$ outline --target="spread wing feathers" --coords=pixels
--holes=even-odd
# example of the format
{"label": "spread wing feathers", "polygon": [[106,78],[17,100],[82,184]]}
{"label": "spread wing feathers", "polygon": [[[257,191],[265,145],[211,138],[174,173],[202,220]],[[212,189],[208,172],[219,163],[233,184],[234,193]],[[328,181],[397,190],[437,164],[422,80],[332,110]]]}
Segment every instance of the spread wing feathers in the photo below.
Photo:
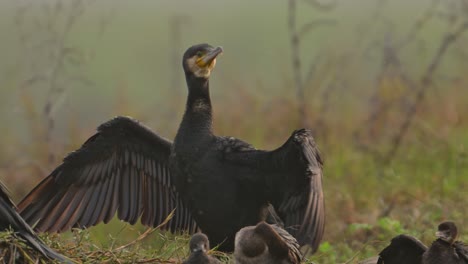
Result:
{"label": "spread wing feathers", "polygon": [[454,243],[454,247],[456,251],[456,252],[463,261],[468,264],[468,245],[466,245],[462,242],[461,241],[457,241]]}
{"label": "spread wing feathers", "polygon": [[250,179],[254,184],[261,183],[263,188],[267,189],[269,199],[281,221],[273,221],[277,223],[284,223],[285,229],[295,237],[301,246],[307,244],[311,245],[314,252],[317,248],[323,236],[325,219],[324,202],[322,187],[322,170],[323,162],[310,130],[302,129],[293,132],[289,139],[278,149],[271,151],[256,150],[240,141],[236,143],[242,147],[233,148],[232,152],[225,152],[225,160],[237,165],[250,167],[254,173],[261,174]]}
{"label": "spread wing feathers", "polygon": [[421,263],[422,256],[427,249],[427,248],[422,242],[415,238],[411,236],[407,235],[398,235],[392,239],[390,245],[388,246],[380,252],[379,257],[377,264],[406,264]]}
{"label": "spread wing feathers", "polygon": [[11,228],[15,233],[19,237],[20,237],[26,241],[28,245],[34,249],[48,259],[56,260],[62,263],[73,263],[67,259],[63,256],[57,253],[51,249],[40,240],[29,225],[23,220],[16,210],[15,206],[11,200],[6,190],[6,188],[0,181],[0,231],[5,230]]}
{"label": "spread wing feathers", "polygon": [[272,203],[278,214],[283,220],[285,228],[289,232],[297,239],[300,245],[310,244],[314,253],[317,250],[324,233],[325,215],[322,182],[323,172],[322,174],[323,161],[310,130],[302,129],[295,131],[283,146],[272,152],[274,163],[282,171],[273,187],[279,195],[280,198]]}
{"label": "spread wing feathers", "polygon": [[19,203],[18,207],[23,217],[28,223],[33,224],[38,231],[59,232],[67,230],[73,227],[89,227],[102,222],[106,223],[112,219],[117,212],[118,218],[133,224],[141,217],[142,224],[149,226],[156,226],[165,220],[168,215],[176,208],[174,216],[165,227],[171,230],[186,230],[192,233],[195,229],[195,224],[188,210],[179,197],[172,184],[168,163],[170,153],[171,143],[155,134],[147,128],[130,118],[124,117],[117,117],[97,127],[97,133],[87,140],[82,147],[65,157],[63,163],[41,182]]}

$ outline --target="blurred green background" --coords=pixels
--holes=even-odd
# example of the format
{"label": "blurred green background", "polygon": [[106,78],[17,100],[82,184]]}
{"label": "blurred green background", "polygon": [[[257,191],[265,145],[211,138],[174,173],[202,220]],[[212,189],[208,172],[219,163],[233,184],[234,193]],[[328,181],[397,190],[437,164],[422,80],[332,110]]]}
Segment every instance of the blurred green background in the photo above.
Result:
{"label": "blurred green background", "polygon": [[[350,260],[357,251],[360,258],[376,254],[397,232],[411,232],[429,243],[437,223],[445,219],[455,220],[460,226],[467,226],[468,180],[468,88],[468,34],[464,33],[468,22],[468,0],[434,0],[274,1],[270,0],[240,1],[101,0],[89,1],[32,0],[14,1],[0,0],[0,178],[12,191],[16,202],[54,168],[66,153],[76,148],[92,134],[96,126],[116,115],[129,115],[142,121],[160,135],[173,139],[184,109],[186,89],[181,60],[184,50],[194,44],[205,42],[225,48],[211,79],[211,92],[215,113],[215,129],[218,134],[235,136],[250,142],[259,148],[273,148],[280,145],[294,129],[306,125],[312,128],[326,161],[324,182],[327,210],[327,228],[324,246],[314,259],[319,263],[336,263]],[[300,72],[306,113],[303,119],[299,113],[296,72]],[[294,47],[290,44],[294,33],[298,31],[299,45],[296,51],[301,64],[299,69],[293,66]],[[295,3],[295,15],[291,18],[291,3]],[[294,31],[289,25],[290,20],[295,21]],[[110,230],[99,231],[105,237]]]}

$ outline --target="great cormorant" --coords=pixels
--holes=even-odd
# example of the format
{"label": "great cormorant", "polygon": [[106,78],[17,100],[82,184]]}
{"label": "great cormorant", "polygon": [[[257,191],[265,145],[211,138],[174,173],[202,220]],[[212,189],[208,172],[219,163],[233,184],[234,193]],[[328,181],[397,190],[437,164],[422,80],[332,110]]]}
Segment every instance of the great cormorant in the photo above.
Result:
{"label": "great cormorant", "polygon": [[214,257],[210,256],[206,253],[210,248],[210,246],[208,238],[205,234],[201,233],[197,233],[192,236],[189,245],[191,254],[187,260],[182,263],[185,264],[222,264],[219,260]]}
{"label": "great cormorant", "polygon": [[400,235],[392,239],[391,244],[384,249],[379,255],[378,264],[468,264],[468,248],[461,242],[455,241],[458,234],[456,226],[453,222],[447,221],[440,224],[436,233],[437,238],[428,249],[422,242],[411,236],[405,235]]}
{"label": "great cormorant", "polygon": [[73,263],[51,249],[36,235],[32,229],[23,219],[16,210],[16,207],[10,198],[5,187],[1,181],[0,183],[0,231],[8,230],[11,228],[14,232],[15,235],[25,240],[28,245],[46,258],[50,260],[55,260],[61,263]]}
{"label": "great cormorant", "polygon": [[237,264],[297,264],[301,263],[302,255],[299,249],[299,245],[294,237],[291,236],[287,231],[276,225],[271,225],[264,222],[261,222],[255,226],[250,226],[242,228],[236,235],[234,257]]}
{"label": "great cormorant", "polygon": [[69,154],[57,168],[37,185],[19,204],[22,216],[30,223],[35,223],[38,231],[63,231],[75,227],[90,227],[102,221],[107,222],[117,213],[119,219],[134,224],[140,216],[142,224],[156,227],[175,208],[175,215],[166,227],[172,230],[187,230],[193,233],[198,225],[214,245],[220,244],[219,251],[233,251],[235,233],[243,227],[254,225],[270,217],[269,208],[273,208],[288,231],[298,239],[300,245],[309,244],[313,251],[317,249],[324,231],[324,205],[322,187],[322,159],[310,131],[305,129],[296,130],[282,146],[272,151],[257,150],[248,143],[232,137],[214,136],[212,126],[212,106],[209,93],[209,78],[217,57],[223,50],[219,47],[215,48],[207,44],[191,46],[183,55],[183,67],[188,88],[188,95],[185,113],[173,143],[161,137],[131,118],[117,117],[99,126],[96,133],[83,144],[81,148]]}

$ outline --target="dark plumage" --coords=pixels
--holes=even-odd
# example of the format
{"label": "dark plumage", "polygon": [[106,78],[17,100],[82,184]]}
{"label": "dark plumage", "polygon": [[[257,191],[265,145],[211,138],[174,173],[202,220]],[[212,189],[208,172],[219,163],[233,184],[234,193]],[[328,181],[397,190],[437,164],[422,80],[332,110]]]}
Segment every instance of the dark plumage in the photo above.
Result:
{"label": "dark plumage", "polygon": [[392,239],[391,244],[382,251],[379,256],[378,264],[461,264],[468,264],[468,248],[461,242],[457,242],[455,241],[458,234],[456,226],[453,222],[444,222],[439,225],[436,235],[438,238],[428,248],[421,242],[415,238],[407,235],[400,235]]}
{"label": "dark plumage", "polygon": [[213,257],[206,254],[206,253],[210,248],[208,237],[202,233],[197,233],[192,236],[189,245],[191,254],[187,260],[182,263],[185,264],[222,264],[219,260]]}
{"label": "dark plumage", "polygon": [[236,235],[234,256],[237,264],[299,264],[302,259],[302,255],[299,249],[299,245],[294,237],[277,225],[272,225],[262,222],[254,226],[243,227]]}
{"label": "dark plumage", "polygon": [[[183,66],[188,88],[188,95],[185,113],[173,143],[159,136],[134,120],[126,117],[117,117],[98,127],[97,133],[86,141],[81,148],[67,156],[61,164],[20,202],[19,207],[24,218],[30,223],[38,221],[36,228],[40,231],[63,231],[75,227],[89,227],[102,221],[108,222],[117,211],[118,218],[134,224],[141,215],[141,221],[144,225],[155,226],[162,222],[172,210],[176,208],[174,217],[166,227],[172,230],[186,230],[194,232],[197,224],[214,245],[222,243],[219,249],[223,251],[233,251],[235,233],[243,227],[253,225],[265,219],[272,219],[271,214],[276,214],[289,232],[296,237],[301,245],[310,244],[315,251],[321,240],[324,229],[324,206],[322,188],[322,160],[310,131],[305,129],[294,131],[288,140],[278,149],[271,151],[258,150],[246,142],[230,137],[214,136],[212,128],[212,107],[209,92],[209,78],[217,56],[223,50],[206,44],[192,46],[183,55]],[[275,212],[270,212],[267,208],[274,208]]]}
{"label": "dark plumage", "polygon": [[424,253],[422,258],[424,264],[468,264],[468,247],[461,242],[457,241],[456,240],[458,236],[458,231],[456,226],[452,221],[448,221],[440,224],[436,233],[437,238],[431,245],[428,250]]}
{"label": "dark plumage", "polygon": [[411,236],[407,235],[398,235],[391,240],[391,244],[384,249],[380,252],[379,257],[378,264],[416,264],[421,263],[422,255],[427,249],[427,248],[422,242],[415,238]]}
{"label": "dark plumage", "polygon": [[38,252],[46,258],[50,260],[55,260],[64,263],[72,263],[61,255],[57,253],[44,244],[41,240],[34,232],[31,228],[21,217],[17,212],[14,204],[11,200],[6,190],[6,188],[0,181],[0,231],[12,229],[18,237],[24,239],[29,246]]}

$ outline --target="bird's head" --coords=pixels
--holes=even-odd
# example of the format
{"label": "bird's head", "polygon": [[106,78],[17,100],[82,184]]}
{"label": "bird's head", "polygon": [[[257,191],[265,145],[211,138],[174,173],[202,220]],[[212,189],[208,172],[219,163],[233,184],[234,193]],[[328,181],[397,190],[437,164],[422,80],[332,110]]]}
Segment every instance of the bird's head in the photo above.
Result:
{"label": "bird's head", "polygon": [[451,244],[455,241],[458,235],[458,231],[456,225],[453,223],[455,222],[447,221],[442,223],[438,226],[438,230],[436,233],[436,237],[445,241]]}
{"label": "bird's head", "polygon": [[193,46],[186,50],[183,57],[183,67],[186,75],[194,75],[195,77],[208,79],[210,75],[211,71],[215,66],[216,62],[216,57],[222,53],[223,51],[222,47],[214,47],[208,44],[199,44]]}
{"label": "bird's head", "polygon": [[205,252],[209,250],[209,242],[208,238],[205,234],[201,233],[197,233],[192,236],[189,246],[190,246],[190,250],[192,253],[195,252]]}

